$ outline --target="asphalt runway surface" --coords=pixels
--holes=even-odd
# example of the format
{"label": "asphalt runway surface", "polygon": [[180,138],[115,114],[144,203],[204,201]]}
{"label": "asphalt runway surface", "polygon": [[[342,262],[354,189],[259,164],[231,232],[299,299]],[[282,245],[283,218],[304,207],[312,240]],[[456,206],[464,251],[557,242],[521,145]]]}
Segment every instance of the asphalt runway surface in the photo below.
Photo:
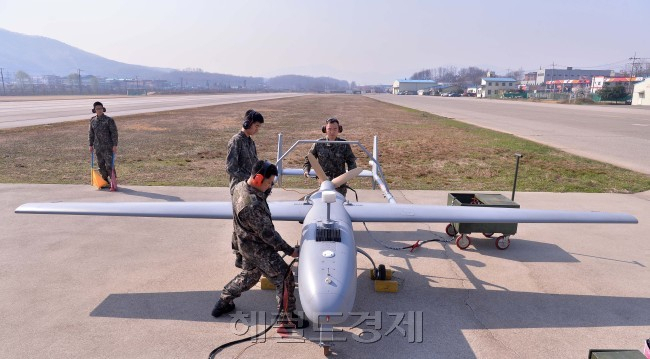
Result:
{"label": "asphalt runway surface", "polygon": [[544,103],[524,101],[483,99],[468,97],[412,96],[382,94],[368,96],[378,100],[439,115],[486,128],[506,133],[551,146],[570,153],[633,170],[650,175],[650,106],[579,105]]}
{"label": "asphalt runway surface", "polygon": [[77,99],[73,97],[58,99],[41,99],[37,97],[25,97],[19,101],[0,101],[0,129],[38,125],[87,119],[92,117],[92,104],[96,101],[101,101],[108,110],[107,115],[112,116],[122,116],[143,113],[174,110],[262,100],[301,96],[303,94],[291,93],[261,93],[257,94],[191,95],[163,95],[119,97],[112,96],[107,98],[102,97]]}

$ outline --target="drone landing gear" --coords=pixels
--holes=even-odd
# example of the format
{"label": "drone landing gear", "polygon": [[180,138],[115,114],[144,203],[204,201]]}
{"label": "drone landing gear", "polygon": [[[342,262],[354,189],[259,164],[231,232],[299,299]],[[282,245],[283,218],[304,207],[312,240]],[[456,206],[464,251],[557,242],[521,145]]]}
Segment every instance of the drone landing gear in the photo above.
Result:
{"label": "drone landing gear", "polygon": [[385,265],[381,264],[379,266],[375,266],[375,264],[371,257],[364,251],[357,247],[357,251],[362,254],[366,257],[371,261],[373,267],[370,271],[370,276],[374,283],[375,291],[380,292],[398,292],[398,282],[390,279],[392,279],[392,270],[386,269]]}
{"label": "drone landing gear", "polygon": [[372,269],[370,270],[370,274],[371,280],[391,280],[392,276],[392,270],[388,269],[386,269],[385,265],[381,264],[376,268],[378,269]]}
{"label": "drone landing gear", "polygon": [[320,333],[320,340],[319,344],[323,349],[323,354],[326,356],[330,356],[332,353],[333,339],[334,341],[333,332],[333,326],[330,324],[321,324],[319,329]]}

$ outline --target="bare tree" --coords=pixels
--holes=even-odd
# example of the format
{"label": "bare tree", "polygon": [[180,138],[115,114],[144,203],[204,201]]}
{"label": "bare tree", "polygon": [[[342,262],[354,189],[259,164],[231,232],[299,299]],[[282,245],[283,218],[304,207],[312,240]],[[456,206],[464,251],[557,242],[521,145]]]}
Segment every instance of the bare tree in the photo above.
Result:
{"label": "bare tree", "polygon": [[20,87],[22,91],[26,85],[28,85],[32,83],[32,79],[30,75],[25,72],[21,70],[20,70],[16,72],[15,77],[16,80]]}
{"label": "bare tree", "polygon": [[420,71],[413,74],[410,78],[412,80],[433,80],[433,78],[432,73],[430,69],[424,69]]}
{"label": "bare tree", "polygon": [[514,71],[510,71],[507,73],[506,73],[505,77],[509,77],[519,81],[523,79],[525,72],[522,67],[519,69]]}
{"label": "bare tree", "polygon": [[486,77],[487,70],[481,69],[477,67],[470,67],[459,70],[458,75],[458,82],[468,85],[477,85],[481,83],[481,78]]}
{"label": "bare tree", "polygon": [[99,87],[99,81],[96,77],[91,75],[90,78],[90,85],[91,89],[94,93],[98,93]]}
{"label": "bare tree", "polygon": [[457,68],[454,66],[449,66],[447,67],[439,67],[434,70],[435,78],[438,82],[449,83],[456,83],[458,78],[457,75]]}
{"label": "bare tree", "polygon": [[482,77],[485,77],[487,70],[472,66],[458,70],[455,66],[449,66],[445,67],[440,67],[432,69],[424,69],[413,74],[410,78],[412,80],[433,80],[444,83],[463,85],[475,85],[480,83]]}

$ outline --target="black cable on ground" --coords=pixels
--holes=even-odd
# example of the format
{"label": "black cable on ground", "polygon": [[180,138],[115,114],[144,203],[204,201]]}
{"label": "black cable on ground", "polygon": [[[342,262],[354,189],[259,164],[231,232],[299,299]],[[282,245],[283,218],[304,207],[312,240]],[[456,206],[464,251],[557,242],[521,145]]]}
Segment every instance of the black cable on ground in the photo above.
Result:
{"label": "black cable on ground", "polygon": [[372,234],[368,228],[365,222],[362,222],[367,232],[371,239],[373,239],[375,242],[388,249],[395,250],[402,250],[409,249],[412,251],[418,247],[419,247],[426,243],[433,242],[440,242],[445,243],[451,241],[449,240],[444,240],[440,238],[435,238],[433,239],[420,241],[418,240],[415,244],[407,246],[401,247],[392,247],[385,244],[372,236]]}
{"label": "black cable on ground", "polygon": [[[392,247],[387,245],[373,237],[365,222],[362,222],[367,232],[372,239],[379,244],[384,247],[388,249],[395,250],[401,250],[410,249],[411,252],[418,247],[419,247],[426,243],[435,241],[445,243],[449,242],[451,240],[445,240],[440,238],[436,238],[428,240],[418,241],[414,244],[409,246],[399,247]],[[358,202],[358,195],[356,191],[351,187],[345,184],[341,187],[345,187],[354,192],[356,201]]]}
{"label": "black cable on ground", "polygon": [[[281,299],[280,308],[276,316],[271,324],[262,332],[246,338],[244,338],[226,343],[218,347],[211,351],[209,355],[209,359],[213,359],[219,351],[228,347],[250,340],[254,339],[268,332],[275,325],[279,318],[282,310],[281,309],[284,305],[283,301],[285,296],[282,296]],[[292,266],[297,260],[297,258],[294,258],[289,265],[287,271],[284,276],[285,281],[291,271],[292,271]],[[284,280],[283,282],[283,293],[284,291]]]}

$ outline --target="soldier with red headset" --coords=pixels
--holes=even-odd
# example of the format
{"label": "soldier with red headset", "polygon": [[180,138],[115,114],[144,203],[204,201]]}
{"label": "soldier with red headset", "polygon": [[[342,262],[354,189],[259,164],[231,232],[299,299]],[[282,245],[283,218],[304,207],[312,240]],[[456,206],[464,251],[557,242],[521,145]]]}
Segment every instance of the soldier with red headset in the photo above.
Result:
{"label": "soldier with red headset", "polygon": [[[298,248],[290,246],[274,228],[267,199],[278,171],[276,166],[266,161],[257,161],[252,169],[252,175],[245,181],[239,182],[234,186],[232,195],[233,215],[233,224],[239,249],[243,259],[241,272],[225,286],[212,312],[213,317],[217,317],[235,310],[234,299],[240,297],[242,293],[253,287],[263,274],[276,286],[276,298],[278,305],[278,310],[287,309],[284,317],[296,324],[301,320],[294,312],[296,308],[296,299],[294,295],[295,281],[293,274],[284,260],[278,253],[279,250],[292,257],[298,257],[299,253]],[[288,303],[282,303],[284,285],[288,292]],[[301,319],[303,324],[296,327],[305,328],[307,319]]]}

